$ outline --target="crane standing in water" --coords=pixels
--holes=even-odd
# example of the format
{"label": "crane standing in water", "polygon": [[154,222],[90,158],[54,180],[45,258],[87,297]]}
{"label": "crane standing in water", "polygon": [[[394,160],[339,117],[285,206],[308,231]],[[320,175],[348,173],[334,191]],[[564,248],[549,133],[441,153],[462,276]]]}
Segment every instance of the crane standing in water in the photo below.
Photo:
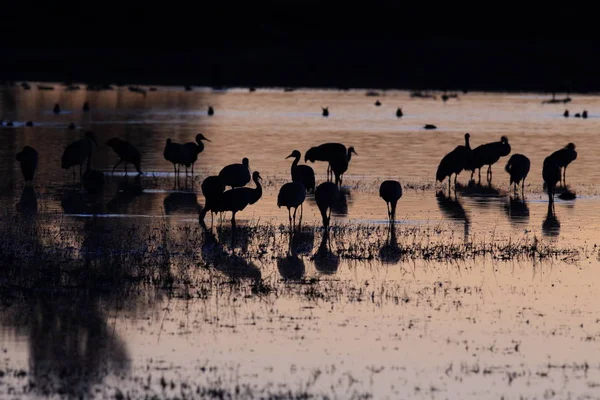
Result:
{"label": "crane standing in water", "polygon": [[524,193],[524,186],[525,180],[530,170],[530,162],[529,158],[521,154],[512,154],[505,167],[505,171],[510,174],[510,181],[509,185],[514,184],[514,191],[517,192],[517,184],[521,182],[522,193]]}
{"label": "crane standing in water", "polygon": [[327,233],[330,223],[331,211],[331,207],[338,201],[340,197],[340,193],[339,189],[335,183],[329,181],[320,184],[315,191],[315,198],[316,202],[321,214],[324,228]]}
{"label": "crane standing in water", "polygon": [[387,180],[382,182],[380,186],[379,193],[380,196],[386,203],[388,214],[388,219],[390,224],[394,224],[395,220],[396,212],[396,206],[398,201],[403,195],[402,188],[400,182],[393,180]]}
{"label": "crane standing in water", "polygon": [[235,219],[236,213],[245,209],[249,205],[255,204],[262,196],[262,187],[260,183],[261,177],[258,171],[254,171],[253,176],[253,180],[256,184],[256,188],[242,187],[233,188],[222,193],[217,204],[212,208],[216,212],[223,212],[232,211],[232,229],[234,232],[236,228]]}
{"label": "crane standing in water", "polygon": [[488,165],[488,169],[486,175],[488,183],[491,184],[492,174],[491,166],[497,162],[501,157],[506,156],[511,153],[511,147],[506,136],[502,136],[500,141],[483,144],[473,149],[469,160],[466,165],[465,169],[471,171],[471,179],[472,181],[475,169],[478,169],[479,175],[479,185],[481,182],[481,168],[486,165]]}
{"label": "crane standing in water", "polygon": [[[82,139],[80,139],[68,145],[65,149],[61,158],[61,168],[66,169],[79,165],[80,169],[80,180],[82,177],[82,166],[86,159],[90,157],[93,149],[93,145],[98,143],[96,142],[95,135],[92,131],[87,131]],[[73,169],[73,177],[75,177],[75,169]]]}
{"label": "crane standing in water", "polygon": [[196,142],[188,142],[183,145],[184,154],[183,158],[182,163],[186,168],[186,177],[187,175],[187,169],[191,164],[192,174],[192,178],[194,174],[194,165],[198,158],[198,156],[204,149],[204,145],[201,140],[211,141],[199,132],[195,138]]}
{"label": "crane standing in water", "polygon": [[457,183],[457,177],[459,173],[463,171],[471,156],[471,150],[469,141],[470,137],[470,133],[465,133],[464,137],[465,139],[465,145],[456,146],[454,150],[445,155],[440,162],[436,174],[436,180],[441,182],[448,176],[448,187],[450,192],[451,188],[452,174],[455,174],[454,184],[455,190]]}
{"label": "crane standing in water", "polygon": [[38,162],[38,152],[33,147],[29,146],[24,146],[21,152],[16,154],[16,160],[20,162],[21,170],[26,183],[33,181],[35,173],[37,168]]}
{"label": "crane standing in water", "polygon": [[249,158],[243,158],[242,163],[231,164],[223,167],[219,173],[219,177],[222,179],[224,186],[230,186],[233,188],[246,186],[245,185],[250,182]]}
{"label": "crane standing in water", "polygon": [[573,161],[577,159],[577,153],[575,150],[575,143],[568,143],[565,147],[554,152],[550,156],[562,170],[561,182],[563,187],[567,186],[566,185],[566,170],[569,164]]}
{"label": "crane standing in water", "polygon": [[291,169],[291,177],[293,182],[297,182],[303,184],[307,192],[313,191],[314,193],[315,187],[315,176],[314,171],[311,166],[305,165],[298,165],[299,161],[301,157],[301,153],[297,150],[295,150],[286,158],[294,157],[295,159],[292,164]]}
{"label": "crane standing in water", "polygon": [[106,142],[106,145],[112,148],[119,158],[119,160],[114,166],[112,170],[113,175],[117,166],[121,164],[121,162],[125,162],[125,174],[127,174],[127,164],[129,163],[133,164],[137,171],[139,176],[142,174],[141,167],[141,155],[138,149],[133,145],[127,141],[121,139],[117,137],[113,137]]}
{"label": "crane standing in water", "polygon": [[[290,226],[290,232],[293,232],[293,228],[295,223],[297,208],[302,205],[306,197],[306,189],[303,184],[296,182],[288,182],[281,187],[278,195],[277,202],[277,207],[285,206],[288,210]],[[291,208],[294,208],[293,223],[292,222]]]}

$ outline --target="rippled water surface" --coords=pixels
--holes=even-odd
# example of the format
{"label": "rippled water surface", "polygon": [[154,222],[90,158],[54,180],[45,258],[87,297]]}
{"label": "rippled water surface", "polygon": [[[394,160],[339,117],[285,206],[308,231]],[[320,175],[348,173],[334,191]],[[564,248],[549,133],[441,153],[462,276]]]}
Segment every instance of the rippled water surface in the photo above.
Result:
{"label": "rippled water surface", "polygon": [[[342,91],[241,89],[219,90],[160,87],[143,95],[118,86],[106,91],[70,90],[56,83],[53,90],[38,90],[34,83],[31,90],[5,86],[0,93],[0,157],[1,211],[0,254],[4,271],[0,276],[0,397],[57,396],[192,398],[480,398],[596,398],[600,393],[600,365],[595,356],[600,335],[598,271],[599,187],[597,181],[599,97],[574,95],[568,104],[542,104],[548,95],[467,93],[448,100],[412,98],[408,92],[382,91],[379,96],[365,96],[365,90]],[[334,208],[331,237],[325,237],[313,195],[304,204],[303,228],[289,240],[286,209],[276,207],[278,188],[290,179],[290,153],[326,142],[341,142],[356,149],[344,179],[343,198]],[[528,155],[532,164],[523,195],[514,196],[504,169],[508,156],[493,166],[492,186],[471,187],[464,172],[456,196],[433,179],[441,157],[463,141],[465,132],[471,133],[471,147],[507,136],[513,152]],[[245,157],[263,178],[263,198],[237,215],[238,231],[233,239],[228,217],[202,230],[197,217],[205,201],[199,187],[204,178]],[[63,149],[89,129],[95,132],[99,145],[93,154],[93,166],[105,173],[106,187],[98,198],[87,195],[70,172],[59,168]],[[550,210],[540,174],[543,158],[572,141],[577,145],[578,157],[567,169],[567,184],[575,200],[556,199],[555,211]],[[194,177],[175,179],[172,165],[163,158],[164,141],[189,142],[200,132],[210,139],[196,164]],[[118,158],[104,143],[114,135],[132,142],[143,153],[142,177],[111,170]],[[383,179],[398,179],[404,188],[392,237],[386,223],[386,205],[377,193]],[[26,144],[38,149],[41,159],[33,188],[25,188],[15,155]],[[326,164],[316,161],[317,184],[325,180]],[[588,119],[561,116],[566,108],[573,114],[588,110]],[[61,114],[52,113],[55,102],[61,105]],[[436,124],[437,130],[423,130],[424,124]],[[83,102],[89,101],[91,111],[82,112]],[[327,105],[329,118],[320,114]],[[405,115],[395,117],[399,106]]]}

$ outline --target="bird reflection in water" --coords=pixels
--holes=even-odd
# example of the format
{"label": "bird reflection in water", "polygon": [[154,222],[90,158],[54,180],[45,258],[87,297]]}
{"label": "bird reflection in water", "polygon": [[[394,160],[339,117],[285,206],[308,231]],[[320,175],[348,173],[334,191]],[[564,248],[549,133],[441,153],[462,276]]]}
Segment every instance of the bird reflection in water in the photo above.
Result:
{"label": "bird reflection in water", "polygon": [[470,224],[470,219],[462,205],[460,203],[455,193],[454,198],[451,196],[446,196],[443,191],[438,191],[436,195],[437,199],[438,205],[443,215],[448,218],[454,220],[463,221],[464,225],[464,240],[467,241],[468,240]]}
{"label": "bird reflection in water", "polygon": [[392,219],[388,224],[388,233],[385,244],[381,247],[379,252],[380,258],[384,263],[397,263],[401,258],[402,254],[402,250],[399,246],[397,242],[395,223]]}
{"label": "bird reflection in water", "polygon": [[208,229],[203,220],[200,224],[204,232],[204,238],[201,251],[203,259],[207,264],[216,270],[233,279],[238,279],[242,278],[251,279],[257,282],[261,280],[261,270],[255,265],[234,254],[231,256],[217,239],[212,230]]}
{"label": "bird reflection in water", "polygon": [[38,206],[36,194],[33,186],[26,185],[23,189],[20,200],[17,204],[17,211],[25,216],[33,216],[37,214],[38,210]]}
{"label": "bird reflection in water", "polygon": [[201,211],[201,207],[197,200],[197,194],[194,192],[173,192],[168,195],[163,201],[164,210],[167,215],[171,215],[177,213],[198,215]]}
{"label": "bird reflection in water", "polygon": [[331,251],[330,240],[330,234],[328,230],[324,230],[321,242],[317,251],[313,257],[316,269],[320,272],[326,274],[334,274],[338,270],[340,261],[339,256],[335,254]]}
{"label": "bird reflection in water", "polygon": [[548,205],[547,213],[542,225],[542,232],[545,236],[552,237],[558,237],[560,233],[560,223],[557,218],[554,206],[554,202],[549,202]]}
{"label": "bird reflection in water", "polygon": [[530,213],[529,208],[525,199],[524,198],[509,196],[508,201],[504,203],[504,208],[505,212],[511,223],[516,225],[521,224],[527,224],[529,220]]}
{"label": "bird reflection in water", "polygon": [[143,189],[139,175],[135,176],[131,182],[127,174],[123,179],[119,180],[117,190],[112,199],[108,202],[106,207],[109,212],[116,213],[127,213],[128,207],[132,202],[143,194]]}
{"label": "bird reflection in water", "polygon": [[294,249],[293,243],[293,239],[296,234],[291,233],[289,242],[288,251],[285,257],[277,257],[277,264],[278,270],[283,280],[299,281],[304,277],[305,271],[305,266],[304,262],[298,255]]}
{"label": "bird reflection in water", "polygon": [[116,334],[114,328],[107,324],[106,317],[101,310],[98,301],[88,294],[75,298],[71,295],[63,297],[55,296],[46,299],[44,295],[37,295],[30,308],[29,335],[30,370],[37,391],[41,394],[54,393],[65,393],[77,398],[86,398],[91,395],[92,388],[103,381],[109,373],[119,376],[127,372],[131,368],[126,345]]}

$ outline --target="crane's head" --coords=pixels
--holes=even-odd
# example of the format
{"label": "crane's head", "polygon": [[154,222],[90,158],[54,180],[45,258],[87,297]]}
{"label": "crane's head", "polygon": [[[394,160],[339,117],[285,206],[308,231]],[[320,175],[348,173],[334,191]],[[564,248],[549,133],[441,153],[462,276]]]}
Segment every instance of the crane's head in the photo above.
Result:
{"label": "crane's head", "polygon": [[571,142],[572,143],[570,143],[565,147],[570,150],[575,150],[575,144]]}
{"label": "crane's head", "polygon": [[261,180],[263,179],[260,175],[258,171],[254,171],[253,174],[253,180],[256,181],[260,179]]}
{"label": "crane's head", "polygon": [[196,136],[196,142],[199,143],[203,140],[205,140],[211,142],[211,140],[210,140],[203,135],[202,133],[198,133]]}
{"label": "crane's head", "polygon": [[465,140],[469,140],[470,138],[470,134],[469,133],[465,133]]}
{"label": "crane's head", "polygon": [[168,145],[171,144],[172,140],[171,142],[171,138],[167,138],[166,140],[166,144]]}
{"label": "crane's head", "polygon": [[501,139],[501,143],[506,144],[508,144],[508,138],[506,136],[502,136]]}
{"label": "crane's head", "polygon": [[352,146],[348,148],[348,154],[354,153],[352,154],[358,155],[355,151],[353,146]]}
{"label": "crane's head", "polygon": [[289,158],[300,158],[301,156],[300,152],[298,150],[294,150],[290,155],[286,157],[286,159]]}
{"label": "crane's head", "polygon": [[245,167],[249,169],[249,159],[245,157],[244,159],[243,157],[242,163]]}

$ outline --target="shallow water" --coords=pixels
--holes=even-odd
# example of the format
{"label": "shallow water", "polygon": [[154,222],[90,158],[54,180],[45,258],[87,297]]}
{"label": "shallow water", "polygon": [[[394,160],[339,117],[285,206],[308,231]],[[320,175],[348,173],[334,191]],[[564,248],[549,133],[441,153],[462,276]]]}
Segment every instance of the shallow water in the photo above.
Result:
{"label": "shallow water", "polygon": [[[1,253],[10,267],[2,280],[0,395],[59,395],[66,389],[78,394],[175,397],[192,396],[248,398],[275,395],[284,397],[373,398],[559,398],[597,396],[600,379],[594,344],[600,332],[595,303],[600,196],[595,166],[598,96],[574,96],[569,104],[542,104],[543,95],[468,93],[447,101],[411,98],[408,92],[383,92],[378,108],[364,90],[339,91],[227,90],[160,88],[144,96],[121,87],[111,91],[44,91],[33,90],[3,87],[0,100],[1,119],[15,121],[15,127],[0,127],[3,220],[2,249],[19,235],[28,238],[19,253]],[[303,233],[293,242],[294,256],[287,253],[287,210],[276,208],[277,189],[289,179],[290,152],[337,140],[357,149],[344,180],[344,201],[335,207],[332,240],[324,245],[318,212],[311,194],[304,203]],[[434,176],[440,157],[462,142],[465,131],[471,134],[471,147],[507,136],[514,152],[526,154],[533,163],[525,188],[525,201],[512,195],[504,168],[507,156],[494,166],[493,188],[459,189],[457,198],[439,195]],[[204,202],[199,186],[203,178],[244,157],[263,175],[264,193],[260,201],[238,214],[241,240],[231,253],[229,220],[209,236],[200,230],[196,217]],[[93,158],[94,167],[106,172],[107,184],[101,199],[87,197],[69,172],[59,169],[62,149],[89,129],[95,131],[100,144]],[[526,256],[507,259],[504,252],[482,250],[482,256],[426,260],[428,243],[456,244],[537,243],[576,252],[539,259]],[[577,200],[556,200],[555,214],[548,214],[548,199],[542,188],[541,163],[545,156],[572,141],[577,145],[578,157],[567,169],[567,181]],[[386,207],[377,194],[380,181],[399,178],[405,189],[397,211],[398,244],[404,249],[418,244],[425,249],[412,259],[384,258]],[[166,138],[190,142],[199,131],[210,139],[197,161],[195,178],[175,180],[171,165],[161,156]],[[144,176],[109,174],[117,157],[103,144],[113,135],[131,141],[142,151]],[[14,154],[27,144],[39,149],[40,164],[33,191],[24,188]],[[589,110],[589,119],[561,117],[565,107],[573,113]],[[325,178],[325,163],[313,163],[318,183]],[[330,117],[322,118],[320,106],[329,106]],[[61,115],[51,113],[55,102],[61,103]],[[229,255],[212,260],[216,248]],[[425,123],[437,124],[438,130],[422,130]],[[85,100],[90,101],[90,113],[80,111]],[[404,117],[395,118],[396,107],[403,107]],[[215,116],[206,115],[208,104],[215,108]],[[465,186],[468,178],[464,172],[458,179]],[[29,228],[31,213],[37,228]]]}

